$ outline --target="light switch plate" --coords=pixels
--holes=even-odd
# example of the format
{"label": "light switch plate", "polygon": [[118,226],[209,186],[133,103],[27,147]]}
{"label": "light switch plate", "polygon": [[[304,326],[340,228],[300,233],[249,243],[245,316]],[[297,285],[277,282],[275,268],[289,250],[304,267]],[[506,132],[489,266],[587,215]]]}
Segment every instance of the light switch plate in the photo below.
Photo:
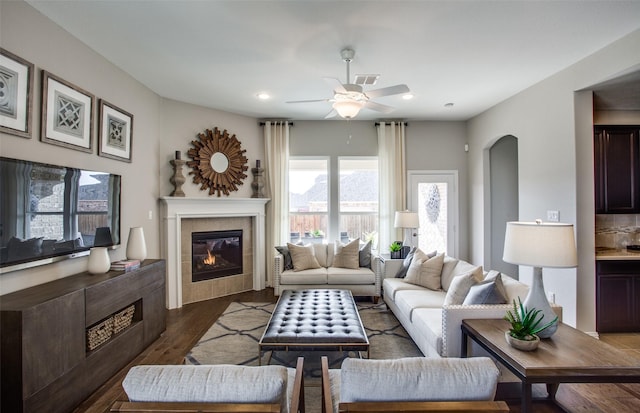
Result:
{"label": "light switch plate", "polygon": [[547,221],[552,222],[559,222],[559,211],[555,210],[548,210],[547,213]]}

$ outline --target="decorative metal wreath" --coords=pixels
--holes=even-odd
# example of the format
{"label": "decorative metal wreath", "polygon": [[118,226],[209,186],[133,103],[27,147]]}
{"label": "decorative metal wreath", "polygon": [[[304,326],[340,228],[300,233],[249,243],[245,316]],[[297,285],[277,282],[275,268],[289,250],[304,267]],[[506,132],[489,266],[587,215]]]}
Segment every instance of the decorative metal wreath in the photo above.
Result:
{"label": "decorative metal wreath", "polygon": [[193,170],[188,173],[193,176],[193,182],[201,185],[201,190],[209,190],[209,195],[216,193],[218,197],[223,193],[228,196],[231,191],[238,191],[238,185],[243,185],[243,179],[248,178],[244,172],[248,170],[247,159],[244,155],[246,150],[241,149],[241,144],[234,134],[230,137],[226,129],[221,134],[217,127],[212,131],[208,129],[203,133],[198,134],[198,139],[191,142],[194,147],[188,150],[187,155],[194,160],[186,162]]}
{"label": "decorative metal wreath", "polygon": [[432,223],[437,222],[439,216],[441,204],[441,200],[439,190],[437,184],[431,184],[427,192],[427,197],[425,205],[428,219]]}

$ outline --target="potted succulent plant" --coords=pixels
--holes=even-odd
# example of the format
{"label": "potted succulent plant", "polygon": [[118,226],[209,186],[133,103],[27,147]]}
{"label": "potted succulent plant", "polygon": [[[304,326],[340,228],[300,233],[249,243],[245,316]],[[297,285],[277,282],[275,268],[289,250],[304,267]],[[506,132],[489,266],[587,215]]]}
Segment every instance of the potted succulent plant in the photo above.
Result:
{"label": "potted succulent plant", "polygon": [[535,350],[539,344],[540,340],[536,334],[541,331],[554,324],[558,318],[557,316],[551,321],[541,326],[538,326],[542,320],[543,316],[538,314],[542,311],[534,308],[529,309],[525,308],[518,296],[518,303],[514,298],[513,303],[513,311],[509,310],[503,318],[511,324],[509,331],[505,332],[505,340],[513,347],[521,350],[528,351]]}
{"label": "potted succulent plant", "polygon": [[399,241],[394,241],[389,247],[390,252],[390,256],[392,259],[401,258],[402,250],[402,243],[398,242]]}

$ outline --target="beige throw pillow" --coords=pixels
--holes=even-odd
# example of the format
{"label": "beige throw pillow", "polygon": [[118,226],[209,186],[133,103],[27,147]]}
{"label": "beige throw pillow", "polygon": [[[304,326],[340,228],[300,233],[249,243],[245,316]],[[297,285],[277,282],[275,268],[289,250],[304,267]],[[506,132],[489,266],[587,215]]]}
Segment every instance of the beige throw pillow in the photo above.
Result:
{"label": "beige throw pillow", "polygon": [[441,275],[444,259],[444,253],[438,254],[431,258],[421,251],[417,250],[412,260],[404,280],[409,283],[422,286],[432,290],[439,290],[441,285]]}
{"label": "beige throw pillow", "polygon": [[360,265],[359,264],[359,246],[360,240],[356,239],[346,244],[342,244],[338,241],[336,241],[335,246],[335,253],[332,265],[334,267],[353,269],[358,269]]}
{"label": "beige throw pillow", "polygon": [[320,266],[314,254],[313,245],[300,246],[289,243],[287,243],[287,246],[291,255],[292,262],[294,271],[303,271],[301,270],[320,268]]}
{"label": "beige throw pillow", "polygon": [[483,274],[482,266],[478,266],[464,274],[454,277],[450,285],[445,298],[444,305],[461,305],[464,301],[468,293],[472,286],[477,284],[482,280]]}

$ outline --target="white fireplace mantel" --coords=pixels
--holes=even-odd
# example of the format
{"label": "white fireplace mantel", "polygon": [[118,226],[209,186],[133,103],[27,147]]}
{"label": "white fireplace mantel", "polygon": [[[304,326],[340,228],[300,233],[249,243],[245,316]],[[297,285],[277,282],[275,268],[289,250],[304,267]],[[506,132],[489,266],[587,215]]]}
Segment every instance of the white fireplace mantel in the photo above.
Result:
{"label": "white fireplace mantel", "polygon": [[265,198],[224,198],[180,197],[161,197],[162,209],[163,237],[162,241],[163,255],[167,261],[167,305],[169,309],[182,307],[181,231],[181,220],[192,218],[247,217],[253,217],[254,244],[253,249],[254,254],[253,267],[253,290],[261,290],[265,288],[265,205],[271,199]]}

